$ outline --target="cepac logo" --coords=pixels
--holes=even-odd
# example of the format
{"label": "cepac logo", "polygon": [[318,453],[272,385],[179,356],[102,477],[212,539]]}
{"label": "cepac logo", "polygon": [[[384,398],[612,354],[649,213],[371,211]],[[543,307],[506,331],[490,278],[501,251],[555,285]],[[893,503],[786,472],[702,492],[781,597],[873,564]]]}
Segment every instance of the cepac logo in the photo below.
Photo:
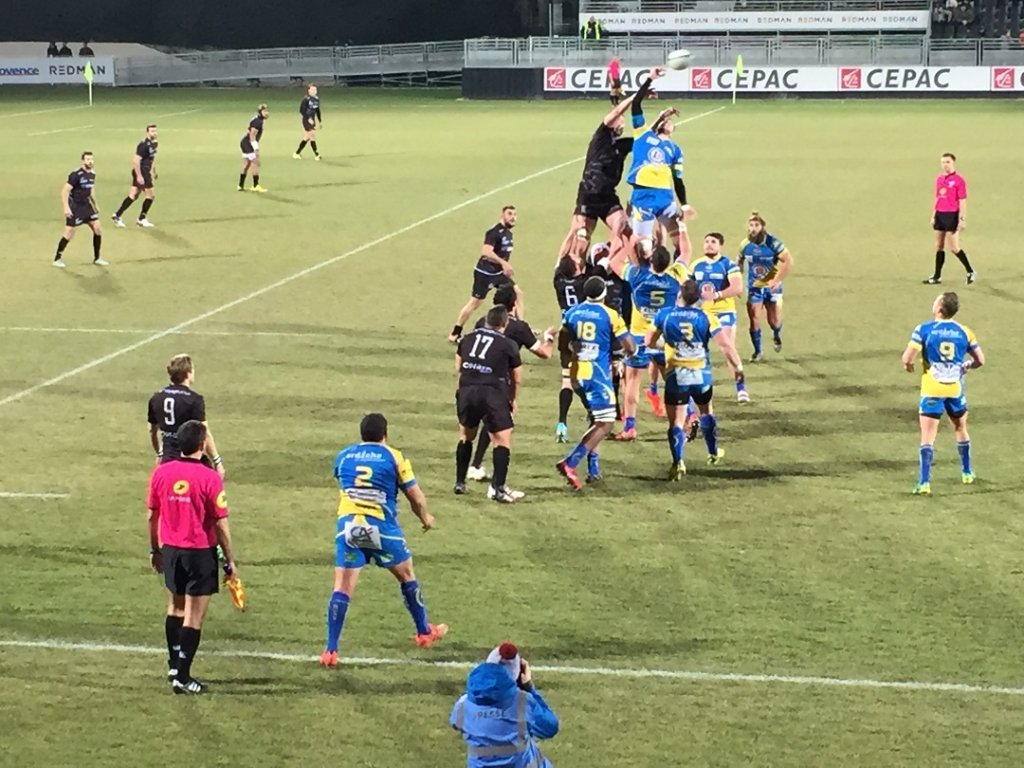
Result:
{"label": "cepac logo", "polygon": [[567,81],[565,68],[545,68],[545,77],[546,89],[551,90],[565,90]]}
{"label": "cepac logo", "polygon": [[712,86],[712,72],[710,68],[693,68],[691,71],[691,90],[711,90]]}
{"label": "cepac logo", "polygon": [[992,77],[992,90],[1010,90],[1014,89],[1015,81],[1015,69],[1012,67],[994,67]]}
{"label": "cepac logo", "polygon": [[840,69],[840,90],[858,90],[862,88],[862,75],[860,67],[844,67]]}

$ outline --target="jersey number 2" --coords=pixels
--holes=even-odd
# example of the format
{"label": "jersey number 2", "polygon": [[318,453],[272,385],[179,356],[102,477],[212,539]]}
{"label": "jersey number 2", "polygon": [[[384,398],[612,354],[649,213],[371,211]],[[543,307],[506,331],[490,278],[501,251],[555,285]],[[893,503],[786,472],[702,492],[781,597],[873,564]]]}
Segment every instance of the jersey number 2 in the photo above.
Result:
{"label": "jersey number 2", "polygon": [[356,472],[355,485],[358,487],[371,487],[372,483],[373,469],[370,467],[362,465],[355,466]]}

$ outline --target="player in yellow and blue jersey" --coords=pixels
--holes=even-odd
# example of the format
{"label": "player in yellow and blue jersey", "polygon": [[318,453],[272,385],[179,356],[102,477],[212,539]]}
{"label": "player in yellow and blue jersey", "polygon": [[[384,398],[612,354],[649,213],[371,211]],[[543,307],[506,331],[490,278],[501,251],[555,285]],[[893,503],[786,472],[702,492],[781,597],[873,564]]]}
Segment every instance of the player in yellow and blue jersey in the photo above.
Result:
{"label": "player in yellow and blue jersey", "polygon": [[740,244],[739,259],[741,271],[749,261],[747,272],[747,310],[750,323],[750,337],[755,351],[750,362],[758,362],[763,359],[760,323],[760,310],[764,306],[769,325],[772,330],[775,351],[780,352],[782,348],[782,319],[783,281],[792,267],[793,259],[785,245],[777,238],[767,232],[765,220],[755,210],[748,219],[748,237]]}
{"label": "player in yellow and blue jersey", "polygon": [[663,111],[648,130],[638,101],[634,99],[632,118],[634,131],[633,160],[626,181],[633,186],[630,202],[632,213],[631,227],[644,255],[649,256],[653,250],[656,228],[665,227],[676,246],[677,254],[685,264],[690,260],[689,241],[681,235],[685,232],[684,217],[691,210],[687,203],[686,187],[683,178],[683,151],[672,139],[675,127],[672,117],[679,114],[674,107]]}
{"label": "player in yellow and blue jersey", "polygon": [[[739,267],[729,257],[722,254],[725,236],[717,232],[710,232],[704,238],[703,256],[693,261],[689,267],[689,276],[698,283],[703,309],[709,314],[715,316],[721,325],[723,334],[734,348],[737,321],[735,299],[743,294],[742,277]],[[729,365],[735,382],[738,403],[749,403],[750,397],[747,391],[741,362],[734,367],[730,361]]]}
{"label": "player in yellow and blue jersey", "polygon": [[[628,264],[624,266],[620,260],[614,260],[610,263],[614,271],[630,286],[632,298],[630,331],[637,353],[625,361],[624,397],[623,414],[625,418],[623,429],[615,438],[620,441],[631,441],[637,438],[636,422],[641,376],[641,372],[653,365],[659,370],[664,364],[664,356],[660,351],[648,349],[643,340],[657,312],[663,308],[673,306],[679,293],[681,283],[685,278],[685,267],[673,263],[672,256],[664,246],[656,246],[649,264]],[[661,415],[661,402],[655,391],[649,398],[657,415]]]}
{"label": "player in yellow and blue jersey", "polygon": [[591,276],[584,282],[583,291],[586,300],[568,308],[563,315],[563,324],[573,350],[570,374],[574,388],[586,401],[592,424],[580,442],[556,467],[574,490],[579,490],[583,487],[575,471],[584,458],[588,459],[588,482],[601,480],[597,447],[610,432],[616,417],[616,402],[612,374],[612,350],[615,340],[619,342],[627,356],[635,352],[635,346],[620,315],[604,304],[607,288],[605,280],[598,276]]}
{"label": "player in yellow and blue jersey", "polygon": [[932,306],[933,320],[919,325],[915,328],[901,360],[907,372],[915,373],[915,356],[921,352],[923,368],[919,407],[921,438],[919,461],[919,477],[913,493],[917,495],[931,495],[930,477],[934,451],[934,444],[943,412],[948,415],[955,429],[958,451],[961,461],[963,484],[972,484],[975,478],[971,460],[971,444],[967,429],[968,406],[965,395],[963,378],[966,372],[984,365],[985,357],[975,335],[971,329],[953,320],[959,309],[959,301],[956,293],[948,292],[938,296]]}
{"label": "player in yellow and blue jersey", "polygon": [[684,460],[686,405],[692,397],[700,413],[700,421],[708,452],[708,464],[717,464],[725,453],[718,447],[717,422],[712,410],[713,385],[709,346],[711,339],[715,340],[731,366],[739,365],[739,357],[734,345],[726,334],[716,316],[707,312],[698,305],[701,295],[697,281],[690,279],[682,286],[679,305],[665,308],[658,312],[646,337],[648,347],[656,346],[663,338],[666,361],[665,380],[665,399],[669,420],[668,438],[673,461],[669,479],[678,481],[686,472]]}
{"label": "player in yellow and blue jersey", "polygon": [[412,556],[398,521],[398,492],[404,493],[425,532],[434,528],[434,517],[428,512],[426,499],[414,475],[411,465],[401,452],[387,445],[387,420],[380,413],[370,413],[361,420],[360,429],[362,442],[350,446],[337,453],[334,468],[340,491],[336,537],[336,563],[334,589],[327,608],[327,644],[320,661],[324,667],[337,666],[339,641],[348,607],[362,568],[371,561],[391,571],[399,581],[403,598],[416,626],[415,642],[418,646],[429,647],[447,633],[448,625],[429,623],[419,584],[413,571]]}

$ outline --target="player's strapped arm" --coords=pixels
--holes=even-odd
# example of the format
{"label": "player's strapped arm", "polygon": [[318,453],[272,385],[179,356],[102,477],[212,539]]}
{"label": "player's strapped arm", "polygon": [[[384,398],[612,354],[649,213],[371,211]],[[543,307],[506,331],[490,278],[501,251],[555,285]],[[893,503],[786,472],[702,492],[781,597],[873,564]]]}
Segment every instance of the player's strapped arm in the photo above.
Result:
{"label": "player's strapped arm", "polygon": [[533,345],[528,347],[528,350],[537,357],[541,359],[549,359],[553,352],[554,343],[557,335],[557,328],[550,327],[544,331],[541,339],[535,341]]}
{"label": "player's strapped arm", "polygon": [[62,209],[66,217],[71,215],[69,196],[73,188],[71,184],[66,182],[62,187],[61,194],[61,199]]}
{"label": "player's strapped arm", "polygon": [[729,282],[728,286],[723,290],[714,292],[713,299],[718,300],[738,297],[742,295],[743,290],[741,273],[737,266],[737,271],[731,273],[728,278]]}
{"label": "player's strapped arm", "polygon": [[207,426],[207,435],[204,452],[209,458],[217,470],[219,474],[223,477],[225,470],[223,465],[223,461],[217,449],[215,441],[211,431],[209,429],[207,422],[202,423]]}

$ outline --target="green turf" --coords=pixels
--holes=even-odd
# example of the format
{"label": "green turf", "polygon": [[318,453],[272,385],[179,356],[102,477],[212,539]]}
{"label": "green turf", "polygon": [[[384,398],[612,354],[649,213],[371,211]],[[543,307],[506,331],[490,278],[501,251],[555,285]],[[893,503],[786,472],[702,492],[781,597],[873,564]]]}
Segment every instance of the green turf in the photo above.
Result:
{"label": "green turf", "polygon": [[[644,411],[638,444],[603,449],[606,484],[572,498],[554,474],[558,364],[528,361],[510,479],[528,498],[513,508],[486,504],[482,485],[460,500],[450,495],[455,437],[451,351],[444,338],[467,295],[480,238],[506,201],[520,209],[514,261],[534,327],[557,323],[549,271],[568,222],[579,172],[577,163],[501,191],[0,408],[4,442],[0,491],[70,493],[59,501],[0,499],[0,638],[161,645],[163,592],[147,568],[144,501],[149,459],[144,410],[171,353],[190,351],[225,462],[239,563],[253,607],[241,616],[218,598],[204,633],[203,648],[318,653],[331,578],[334,507],[330,462],[371,408],[389,415],[393,441],[412,459],[439,525],[430,535],[407,530],[433,620],[452,624],[450,638],[431,651],[415,649],[397,588],[387,573],[365,573],[349,615],[342,653],[396,659],[473,661],[502,639],[515,638],[535,664],[820,676],[1019,686],[1022,682],[1018,430],[1010,396],[1020,375],[1022,268],[1012,249],[1020,183],[1008,151],[1020,121],[1017,102],[786,102],[744,102],[681,127],[697,234],[720,229],[734,248],[750,209],[759,209],[796,257],[786,294],[786,351],[747,369],[754,404],[739,407],[717,362],[724,465],[707,470],[691,447],[691,474],[678,487],[661,481],[669,459],[662,425]],[[299,136],[296,93],[210,90],[98,90],[96,107],[17,117],[18,113],[73,105],[77,91],[0,91],[0,144],[7,148],[0,207],[4,284],[0,292],[0,400],[497,188],[581,155],[606,102],[461,103],[454,92],[385,93],[324,89],[323,163],[290,159]],[[327,675],[315,665],[206,656],[196,668],[216,685],[208,701],[180,701],[165,691],[158,656],[0,647],[0,765],[163,765],[169,739],[178,737],[193,764],[453,766],[464,758],[446,719],[466,673],[445,667],[349,666]],[[1024,743],[1021,696],[547,674],[538,681],[564,723],[548,750],[557,766],[1015,766]],[[962,487],[951,432],[942,427],[931,500],[909,496],[916,474],[916,378],[902,372],[898,358],[914,325],[926,319],[936,289],[919,284],[932,267],[931,184],[943,151],[957,152],[972,195],[964,243],[982,277],[968,290],[952,257],[945,272],[991,362],[969,382],[978,483]],[[48,266],[62,226],[57,193],[83,148],[95,151],[109,271],[92,267],[85,229],[68,248],[64,273]],[[106,226],[126,189],[131,152],[149,120],[160,124],[159,178],[152,231]],[[237,142],[260,99],[272,109],[263,141],[265,196],[237,193]],[[685,118],[719,106],[701,101],[681,105]],[[12,329],[99,329],[96,333]]]}

